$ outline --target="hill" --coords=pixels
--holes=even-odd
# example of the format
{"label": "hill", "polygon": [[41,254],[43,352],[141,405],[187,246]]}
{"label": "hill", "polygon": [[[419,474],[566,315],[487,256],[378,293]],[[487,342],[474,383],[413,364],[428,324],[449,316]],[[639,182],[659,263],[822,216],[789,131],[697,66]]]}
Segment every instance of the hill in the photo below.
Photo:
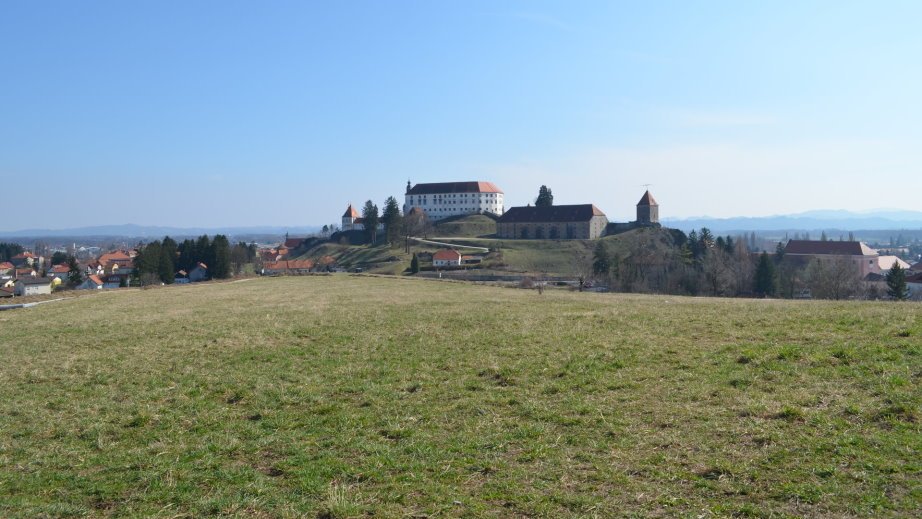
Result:
{"label": "hill", "polygon": [[485,215],[467,215],[465,216],[446,218],[435,223],[433,233],[438,236],[465,237],[487,237],[496,234],[496,218]]}
{"label": "hill", "polygon": [[96,294],[29,310],[0,313],[0,417],[0,516],[341,517],[376,516],[912,516],[919,507],[922,312],[918,305],[678,298],[522,290],[408,279],[334,275],[254,280]]}

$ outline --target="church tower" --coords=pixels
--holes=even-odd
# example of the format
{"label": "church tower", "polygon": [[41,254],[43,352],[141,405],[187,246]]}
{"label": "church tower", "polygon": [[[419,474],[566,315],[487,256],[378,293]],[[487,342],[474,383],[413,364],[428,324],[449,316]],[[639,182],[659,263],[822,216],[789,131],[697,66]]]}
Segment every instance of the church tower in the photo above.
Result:
{"label": "church tower", "polygon": [[647,190],[637,205],[637,223],[643,225],[651,225],[659,223],[659,209],[658,204],[648,190]]}

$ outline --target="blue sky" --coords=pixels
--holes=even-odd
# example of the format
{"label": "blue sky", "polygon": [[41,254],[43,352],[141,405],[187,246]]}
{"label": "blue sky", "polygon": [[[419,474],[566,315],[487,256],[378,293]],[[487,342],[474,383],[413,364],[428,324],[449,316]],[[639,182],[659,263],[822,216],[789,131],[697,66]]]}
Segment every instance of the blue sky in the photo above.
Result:
{"label": "blue sky", "polygon": [[660,202],[662,217],[765,215],[820,209],[920,208],[922,156],[922,42],[920,2],[397,2],[6,2],[0,8],[0,193],[4,193],[0,230],[127,223],[185,226],[307,225],[337,222],[347,203],[402,195],[407,181],[491,180],[506,192],[507,206],[531,202],[542,183],[552,188],[557,203],[595,203],[614,220],[629,219],[646,183]]}

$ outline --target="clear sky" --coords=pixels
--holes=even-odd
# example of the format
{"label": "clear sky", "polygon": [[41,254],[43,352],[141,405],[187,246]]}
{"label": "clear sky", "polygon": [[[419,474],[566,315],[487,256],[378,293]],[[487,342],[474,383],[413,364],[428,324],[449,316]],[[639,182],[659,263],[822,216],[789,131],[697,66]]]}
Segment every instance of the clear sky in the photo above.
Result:
{"label": "clear sky", "polygon": [[0,230],[129,223],[183,226],[308,225],[337,222],[347,204],[396,195],[401,202],[406,183],[488,179],[505,190],[507,206],[531,202],[542,183],[554,190],[556,204],[594,202],[614,220],[629,219],[646,183],[661,204],[661,216],[757,216],[820,209],[921,208],[922,204],[922,2],[796,2],[434,1],[222,2],[4,2],[0,15]]}

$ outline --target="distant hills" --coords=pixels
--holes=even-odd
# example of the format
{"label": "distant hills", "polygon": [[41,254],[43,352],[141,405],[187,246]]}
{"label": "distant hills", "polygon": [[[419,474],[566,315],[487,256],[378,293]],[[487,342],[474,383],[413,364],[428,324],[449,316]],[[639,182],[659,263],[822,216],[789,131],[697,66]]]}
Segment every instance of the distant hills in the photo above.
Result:
{"label": "distant hills", "polygon": [[[896,210],[881,210],[854,212],[843,210],[817,210],[794,214],[762,217],[747,217],[715,218],[706,216],[680,219],[668,218],[662,220],[662,225],[687,231],[707,227],[715,232],[724,233],[735,231],[803,231],[838,230],[842,231],[913,230],[922,230],[922,211]],[[225,234],[230,236],[283,235],[287,233],[294,235],[303,235],[319,232],[321,226],[297,226],[291,227],[275,226],[231,227],[205,228],[201,227],[184,228],[161,226],[147,226],[132,224],[121,224],[60,229],[28,229],[16,231],[0,231],[0,238],[101,237],[112,237],[154,239],[168,235],[174,237]]]}
{"label": "distant hills", "polygon": [[114,237],[155,239],[165,236],[177,237],[222,234],[233,236],[270,235],[299,234],[308,234],[318,232],[321,227],[317,226],[284,227],[274,226],[206,228],[200,227],[186,228],[159,226],[145,226],[133,224],[95,226],[64,229],[28,229],[17,231],[0,231],[0,238],[38,238],[61,237]]}
{"label": "distant hills", "polygon": [[816,210],[796,214],[761,217],[742,217],[724,218],[700,217],[677,219],[663,219],[661,224],[686,231],[706,227],[716,232],[745,231],[798,231],[831,230],[855,231],[860,230],[894,230],[907,229],[918,230],[922,229],[922,211],[892,210],[879,210],[864,212],[854,212],[842,210]]}

